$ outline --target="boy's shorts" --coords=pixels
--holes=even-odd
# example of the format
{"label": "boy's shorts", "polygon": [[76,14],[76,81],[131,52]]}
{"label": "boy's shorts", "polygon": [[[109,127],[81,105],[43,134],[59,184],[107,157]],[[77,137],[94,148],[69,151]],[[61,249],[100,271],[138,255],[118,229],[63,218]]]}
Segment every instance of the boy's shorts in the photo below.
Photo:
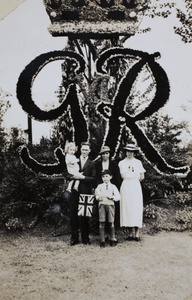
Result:
{"label": "boy's shorts", "polygon": [[99,207],[99,222],[106,222],[106,220],[111,223],[114,222],[115,216],[115,206],[113,205],[109,205],[101,204]]}

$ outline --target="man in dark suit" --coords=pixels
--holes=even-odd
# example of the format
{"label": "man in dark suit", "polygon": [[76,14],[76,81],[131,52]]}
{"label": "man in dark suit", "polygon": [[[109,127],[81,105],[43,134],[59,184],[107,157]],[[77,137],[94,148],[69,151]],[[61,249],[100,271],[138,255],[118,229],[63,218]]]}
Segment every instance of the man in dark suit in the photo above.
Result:
{"label": "man in dark suit", "polygon": [[72,190],[70,202],[71,220],[71,245],[76,245],[79,241],[79,222],[80,220],[81,233],[82,243],[85,244],[90,244],[89,231],[89,217],[83,217],[85,216],[78,217],[78,212],[79,194],[93,194],[93,187],[95,186],[96,176],[96,171],[94,163],[88,157],[91,150],[90,145],[89,143],[85,142],[84,141],[81,145],[81,149],[80,150],[81,154],[79,159],[80,171],[81,173],[82,171],[82,176],[74,176],[71,178],[80,180],[79,189],[79,191]]}

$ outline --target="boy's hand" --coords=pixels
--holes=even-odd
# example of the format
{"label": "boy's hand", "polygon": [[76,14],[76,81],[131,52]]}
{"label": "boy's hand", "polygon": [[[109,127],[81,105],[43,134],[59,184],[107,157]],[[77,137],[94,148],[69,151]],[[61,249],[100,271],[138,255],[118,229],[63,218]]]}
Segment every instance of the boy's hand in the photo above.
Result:
{"label": "boy's hand", "polygon": [[107,197],[98,197],[100,198],[97,200],[102,201],[106,200]]}

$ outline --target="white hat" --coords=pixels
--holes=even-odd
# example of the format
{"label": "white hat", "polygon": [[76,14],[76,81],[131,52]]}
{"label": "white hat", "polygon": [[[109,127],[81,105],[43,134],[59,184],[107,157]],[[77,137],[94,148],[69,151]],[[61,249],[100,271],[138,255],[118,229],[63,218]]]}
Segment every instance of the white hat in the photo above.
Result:
{"label": "white hat", "polygon": [[138,150],[139,149],[135,146],[137,145],[132,144],[128,144],[122,149],[129,151],[133,151],[133,152]]}

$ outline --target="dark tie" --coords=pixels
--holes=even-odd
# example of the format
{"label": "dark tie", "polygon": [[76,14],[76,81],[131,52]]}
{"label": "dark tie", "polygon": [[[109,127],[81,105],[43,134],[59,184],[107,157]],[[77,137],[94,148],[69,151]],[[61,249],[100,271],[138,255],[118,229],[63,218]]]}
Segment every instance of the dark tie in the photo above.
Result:
{"label": "dark tie", "polygon": [[108,184],[106,184],[106,190],[108,190]]}

